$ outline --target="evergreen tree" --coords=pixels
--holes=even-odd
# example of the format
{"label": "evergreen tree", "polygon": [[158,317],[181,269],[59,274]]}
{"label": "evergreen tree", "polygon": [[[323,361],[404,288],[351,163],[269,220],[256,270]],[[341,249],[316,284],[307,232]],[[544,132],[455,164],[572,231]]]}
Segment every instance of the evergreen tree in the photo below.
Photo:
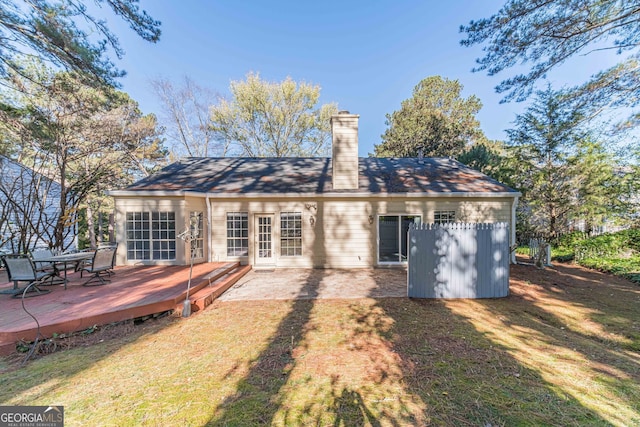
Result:
{"label": "evergreen tree", "polygon": [[[7,77],[12,73],[22,74],[22,61],[27,57],[36,57],[54,66],[74,72],[83,79],[83,83],[115,85],[117,78],[125,74],[116,68],[107,55],[109,48],[120,59],[124,53],[117,38],[108,28],[105,21],[92,16],[82,1],[68,0],[47,1],[3,0],[0,7],[0,77]],[[160,35],[160,22],[155,20],[139,7],[138,0],[94,0],[99,7],[106,3],[114,13],[128,24],[143,39],[152,42],[158,42]]]}
{"label": "evergreen tree", "polygon": [[400,110],[386,115],[388,128],[382,136],[382,143],[374,147],[374,155],[378,157],[418,157],[420,150],[426,156],[456,156],[475,141],[486,139],[480,129],[476,115],[482,106],[480,100],[474,96],[466,98],[461,97],[463,86],[456,80],[450,80],[436,75],[424,79],[414,88],[412,97],[402,102]]}
{"label": "evergreen tree", "polygon": [[616,166],[621,163],[609,152],[605,148],[602,143],[586,139],[579,143],[577,152],[570,161],[574,172],[574,184],[577,201],[573,216],[576,220],[584,221],[585,231],[590,232],[597,226],[603,225],[606,219],[611,220],[619,215],[624,207],[621,203],[622,192],[621,177],[616,174]]}
{"label": "evergreen tree", "polygon": [[535,230],[541,233],[548,239],[554,238],[561,232],[565,231],[572,211],[575,207],[574,178],[569,159],[584,136],[579,126],[583,118],[583,113],[567,101],[566,95],[548,88],[544,91],[539,91],[533,103],[525,113],[517,116],[514,129],[508,130],[509,139],[518,167],[514,180],[518,189],[523,193],[521,208]]}
{"label": "evergreen tree", "polygon": [[[83,79],[72,73],[54,71],[36,63],[22,67],[22,74],[11,74],[12,86],[20,90],[6,90],[0,93],[0,102],[12,107],[1,127],[4,138],[10,139],[15,148],[14,159],[58,182],[61,188],[58,202],[61,215],[58,221],[52,245],[61,248],[66,230],[77,221],[80,206],[89,208],[100,200],[104,200],[104,191],[131,183],[135,179],[146,175],[158,164],[165,160],[166,154],[159,138],[155,117],[142,115],[137,104],[127,94],[111,89],[95,89],[84,84]],[[94,217],[89,213],[88,221]]]}
{"label": "evergreen tree", "polygon": [[580,55],[592,55],[597,51],[612,50],[621,55],[621,60],[616,65],[600,71],[574,89],[575,95],[581,97],[586,107],[592,108],[592,115],[610,107],[631,107],[633,111],[630,118],[624,121],[623,130],[640,123],[637,108],[640,96],[640,8],[637,1],[605,0],[507,0],[504,6],[496,13],[488,18],[473,21],[459,29],[467,36],[460,43],[464,46],[482,45],[485,55],[477,60],[478,65],[473,71],[485,71],[491,76],[524,66],[526,71],[504,79],[496,88],[497,92],[506,94],[505,100],[524,100],[533,92],[538,82],[546,77],[549,72],[559,67],[571,58]]}

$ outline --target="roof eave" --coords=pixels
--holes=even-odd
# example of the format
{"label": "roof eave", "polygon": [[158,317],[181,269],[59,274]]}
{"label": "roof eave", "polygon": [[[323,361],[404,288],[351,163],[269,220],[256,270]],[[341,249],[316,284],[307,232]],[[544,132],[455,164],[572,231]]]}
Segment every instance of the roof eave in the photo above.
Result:
{"label": "roof eave", "polygon": [[114,190],[108,192],[108,195],[115,197],[199,197],[215,199],[254,198],[387,198],[391,197],[414,198],[434,197],[435,198],[452,198],[456,197],[473,198],[496,197],[520,197],[521,193],[516,191],[494,192],[408,192],[386,193],[360,192],[337,192],[315,193],[208,193],[180,190],[171,191],[163,190]]}

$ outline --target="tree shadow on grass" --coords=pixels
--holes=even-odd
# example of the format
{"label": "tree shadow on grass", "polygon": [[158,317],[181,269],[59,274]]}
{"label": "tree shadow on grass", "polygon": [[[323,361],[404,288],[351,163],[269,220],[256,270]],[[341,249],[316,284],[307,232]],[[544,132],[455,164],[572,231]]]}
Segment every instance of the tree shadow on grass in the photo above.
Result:
{"label": "tree shadow on grass", "polygon": [[[250,362],[251,367],[247,375],[237,384],[236,393],[226,398],[215,410],[217,414],[206,424],[211,426],[248,425],[271,425],[275,415],[284,403],[285,394],[282,390],[289,380],[291,373],[297,364],[293,353],[297,349],[304,348],[304,341],[315,300],[309,299],[294,299],[290,311],[280,323],[267,346],[258,357]],[[321,281],[321,275],[310,275],[304,288],[300,292],[309,295],[316,295]]]}
{"label": "tree shadow on grass", "polygon": [[445,303],[434,301],[387,300],[377,300],[377,306],[383,309],[384,315],[394,320],[392,328],[382,333],[389,339],[394,353],[398,355],[399,363],[407,393],[418,396],[424,404],[422,418],[426,424],[465,425],[580,425],[586,423],[607,423],[599,415],[585,407],[575,398],[565,394],[561,394],[536,371],[527,367],[514,357],[506,346],[496,344],[481,333],[465,318],[452,312]]}
{"label": "tree shadow on grass", "polygon": [[[160,318],[153,318],[143,322],[136,322],[132,319],[121,324],[97,324],[98,327],[90,327],[66,339],[60,336],[40,340],[45,342],[44,349],[53,353],[36,355],[20,366],[26,354],[14,353],[0,359],[0,404],[33,404],[32,390],[37,389],[37,395],[42,396],[53,393],[68,380],[110,358],[131,344],[155,339],[155,335],[180,326],[183,322],[172,316],[165,316]],[[62,306],[72,309],[72,318],[83,311],[83,307],[102,303],[107,313],[110,307],[117,307],[122,304],[131,304],[131,301],[104,303],[105,299],[88,295],[94,292],[109,293],[109,285],[94,290],[73,284],[87,294],[86,298],[78,298],[71,295],[66,296],[65,292],[73,293],[73,290],[65,291],[61,289],[53,291],[62,295],[61,303],[51,304],[45,300],[38,313],[29,305],[34,299],[27,301],[27,307],[41,319],[49,312],[59,314],[54,308]],[[169,270],[169,277],[165,268],[146,268],[144,276],[136,275],[127,276],[127,270],[135,270],[131,268],[118,269],[116,274],[129,283],[139,283],[143,281],[159,280],[168,281],[174,280],[175,288],[186,288],[186,273],[176,279],[180,269],[188,271],[188,267],[175,267]],[[204,267],[194,275],[194,281],[201,280],[211,271]],[[147,299],[147,291],[135,294],[141,300]],[[40,372],[41,376],[34,376],[31,372]]]}
{"label": "tree shadow on grass", "polygon": [[[371,340],[367,335],[373,333],[387,341],[392,352],[398,356],[398,364],[402,374],[405,393],[421,401],[423,408],[419,424],[468,425],[563,425],[608,424],[616,419],[592,409],[592,403],[564,390],[551,379],[548,372],[535,369],[535,364],[526,363],[526,355],[515,341],[499,341],[479,328],[473,315],[466,316],[464,310],[451,309],[451,301],[433,300],[377,299],[373,308],[353,304],[353,320],[363,325],[375,326],[362,336],[354,335],[353,340]],[[490,307],[498,301],[508,304],[508,300],[481,300]],[[372,366],[385,367],[371,359]],[[472,311],[479,306],[471,304],[467,307]],[[376,376],[383,377],[390,372],[380,372]],[[507,324],[504,331],[514,333]],[[498,317],[499,309],[491,314]],[[465,308],[465,302],[458,304]],[[520,336],[526,342],[527,336]]]}
{"label": "tree shadow on grass", "polygon": [[[637,349],[640,341],[634,328],[640,315],[640,308],[631,296],[640,296],[634,285],[610,276],[578,268],[560,266],[540,272],[532,268],[521,267],[517,270],[510,298],[496,301],[479,300],[469,304],[472,310],[464,312],[460,310],[460,304],[452,303],[450,309],[465,316],[488,338],[497,343],[510,346],[512,354],[521,355],[521,363],[542,373],[547,381],[567,396],[577,399],[595,410],[609,422],[624,424],[640,424],[640,358]],[[505,333],[497,333],[504,328]]]}
{"label": "tree shadow on grass", "polygon": [[367,406],[360,392],[352,390],[348,388],[343,388],[339,394],[334,396],[334,406],[328,409],[336,415],[333,424],[334,427],[343,426],[362,426],[366,425],[374,427],[381,427],[380,422]]}
{"label": "tree shadow on grass", "polygon": [[[23,367],[19,365],[24,360],[25,354],[13,354],[5,359],[10,362],[3,366],[7,369],[0,376],[0,404],[36,404],[33,399],[38,396],[43,396],[54,392],[69,379],[113,356],[126,346],[145,339],[151,339],[156,334],[177,324],[179,320],[170,316],[155,320],[151,320],[135,326],[121,328],[126,332],[112,336],[108,327],[100,329],[97,334],[104,337],[98,342],[88,338],[90,342],[86,348],[82,343],[79,347],[64,348],[64,343],[55,353],[38,356],[28,361]],[[14,399],[23,395],[28,397],[22,401]],[[37,395],[32,395],[31,390],[37,389]],[[32,374],[39,371],[40,375]],[[81,342],[82,338],[76,340]]]}

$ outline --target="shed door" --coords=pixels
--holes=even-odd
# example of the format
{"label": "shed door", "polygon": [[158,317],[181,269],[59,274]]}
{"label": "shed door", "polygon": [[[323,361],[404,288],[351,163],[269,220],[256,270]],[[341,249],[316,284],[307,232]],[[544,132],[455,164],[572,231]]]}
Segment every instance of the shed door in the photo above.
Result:
{"label": "shed door", "polygon": [[255,214],[255,228],[256,232],[255,245],[255,265],[274,265],[273,230],[273,214]]}

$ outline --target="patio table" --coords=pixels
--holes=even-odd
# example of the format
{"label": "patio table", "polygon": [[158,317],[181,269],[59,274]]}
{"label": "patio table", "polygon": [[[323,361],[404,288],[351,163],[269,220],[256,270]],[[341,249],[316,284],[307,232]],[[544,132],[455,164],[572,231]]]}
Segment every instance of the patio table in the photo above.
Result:
{"label": "patio table", "polygon": [[60,271],[56,268],[56,264],[64,264],[64,277],[62,278],[64,282],[64,287],[66,291],[67,287],[67,264],[73,263],[77,265],[79,263],[85,260],[91,259],[95,253],[92,251],[90,252],[81,252],[64,254],[56,255],[48,257],[39,258],[38,261],[47,262],[51,262],[54,267],[54,271],[57,276],[60,277]]}

